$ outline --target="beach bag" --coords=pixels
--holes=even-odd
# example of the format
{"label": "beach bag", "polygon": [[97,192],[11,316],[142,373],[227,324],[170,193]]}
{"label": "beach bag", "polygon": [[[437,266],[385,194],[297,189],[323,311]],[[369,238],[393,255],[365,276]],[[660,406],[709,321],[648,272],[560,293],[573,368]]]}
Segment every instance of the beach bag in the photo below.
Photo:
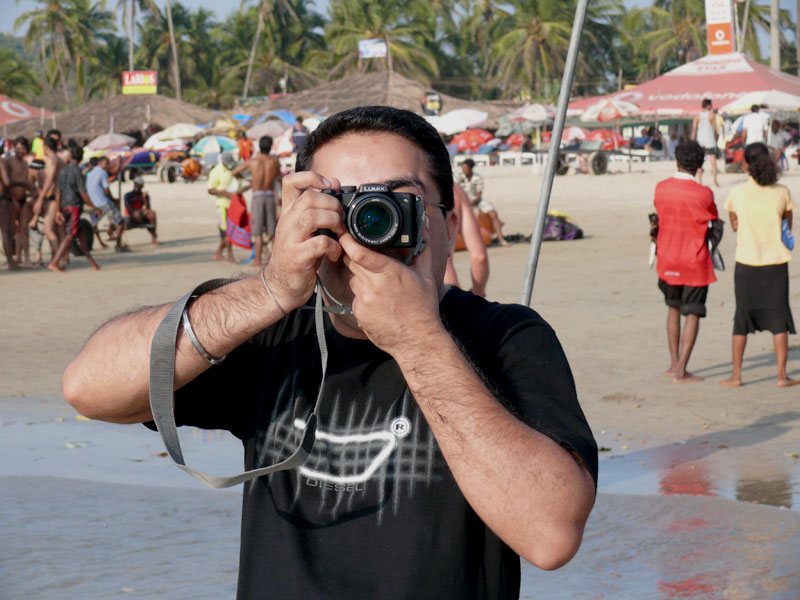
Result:
{"label": "beach bag", "polygon": [[583,238],[583,231],[573,219],[567,215],[558,211],[548,211],[545,220],[543,239],[544,241],[565,240],[574,240]]}

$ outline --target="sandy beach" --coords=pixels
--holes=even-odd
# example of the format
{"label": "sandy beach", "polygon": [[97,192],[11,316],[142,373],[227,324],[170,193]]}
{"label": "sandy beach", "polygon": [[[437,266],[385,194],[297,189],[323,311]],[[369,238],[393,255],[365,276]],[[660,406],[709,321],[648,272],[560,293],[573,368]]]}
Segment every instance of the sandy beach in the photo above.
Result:
{"label": "sandy beach", "polygon": [[[742,388],[732,389],[718,385],[730,372],[730,344],[734,306],[733,277],[735,234],[727,227],[721,247],[728,269],[709,290],[708,308],[689,367],[706,381],[679,385],[661,373],[669,366],[665,332],[666,308],[647,260],[649,244],[647,214],[652,211],[653,186],[675,170],[672,163],[646,163],[601,176],[571,174],[556,178],[550,207],[573,216],[587,236],[574,242],[544,243],[531,304],[555,329],[570,361],[582,405],[602,451],[599,508],[587,531],[588,547],[599,550],[609,539],[595,537],[615,523],[614,544],[624,544],[626,523],[644,526],[678,495],[707,496],[688,500],[704,504],[704,519],[722,518],[720,537],[733,514],[772,530],[780,520],[783,535],[762,540],[771,550],[755,557],[759,575],[711,582],[711,595],[674,596],[659,587],[659,577],[643,580],[623,555],[610,559],[640,584],[635,595],[626,595],[611,571],[591,574],[595,582],[612,581],[592,597],[795,598],[800,594],[798,562],[776,564],[774,552],[796,550],[800,527],[800,397],[797,389],[778,389],[771,335],[764,333],[748,337]],[[0,415],[3,426],[22,435],[26,422],[60,419],[70,428],[83,426],[60,396],[61,372],[94,329],[113,316],[135,308],[176,299],[204,279],[254,273],[254,269],[211,259],[218,240],[213,199],[205,193],[204,182],[163,184],[149,177],[146,185],[158,215],[160,246],[153,247],[143,228],[125,234],[132,253],[115,254],[111,248],[94,253],[101,270],[93,273],[84,258],[73,258],[67,274],[56,274],[46,270],[0,271],[0,312],[3,316],[0,373]],[[542,176],[527,167],[477,167],[486,180],[486,196],[498,208],[507,233],[532,233]],[[519,242],[507,248],[490,247],[489,300],[519,303],[530,245]],[[745,180],[743,174],[719,174],[721,187],[713,189],[719,209],[731,188]],[[800,314],[800,265],[790,262],[790,294],[796,320]],[[800,343],[790,336],[788,375],[800,378]],[[459,252],[456,261],[463,287],[469,287],[467,255]],[[22,496],[28,480],[15,479],[6,501]],[[678,522],[691,522],[695,504],[680,504]],[[594,563],[578,562],[571,580],[577,594],[581,584],[579,568],[591,569]],[[713,562],[714,569],[745,568],[744,552],[739,548],[740,563]],[[794,191],[800,182],[797,166],[781,180]],[[0,440],[1,451],[25,462],[20,450]],[[64,471],[51,475],[82,480],[63,458]],[[0,468],[0,476],[22,475],[9,465]],[[158,438],[136,430],[157,451]],[[536,595],[527,585],[525,597],[562,597],[554,595]],[[585,548],[575,561],[592,561]],[[742,532],[743,546],[758,541]],[[679,566],[669,580],[682,581]],[[30,447],[46,438],[34,433]],[[740,503],[771,505],[743,508]],[[693,539],[702,546],[701,531]],[[238,260],[248,255],[238,248]]]}

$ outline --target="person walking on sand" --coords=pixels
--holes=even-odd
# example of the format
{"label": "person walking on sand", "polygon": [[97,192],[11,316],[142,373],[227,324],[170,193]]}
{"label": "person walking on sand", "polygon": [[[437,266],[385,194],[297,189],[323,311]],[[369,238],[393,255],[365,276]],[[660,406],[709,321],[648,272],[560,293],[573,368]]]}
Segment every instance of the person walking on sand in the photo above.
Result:
{"label": "person walking on sand", "polygon": [[[708,286],[716,280],[706,238],[710,221],[717,219],[718,214],[711,189],[696,182],[694,177],[704,161],[704,149],[695,141],[683,141],[676,147],[677,173],[656,186],[654,203],[658,217],[657,258],[658,286],[663,293],[668,310],[666,326],[671,365],[665,374],[671,376],[676,383],[695,382],[703,379],[687,371],[687,366],[699,331],[699,319],[705,317]],[[681,316],[685,317],[681,333]]]}
{"label": "person walking on sand", "polygon": [[[207,190],[209,194],[216,197],[216,204],[219,214],[219,225],[220,243],[214,255],[215,260],[226,260],[230,262],[234,261],[231,243],[227,235],[227,211],[231,202],[231,193],[229,189],[234,179],[232,172],[236,162],[231,152],[223,152],[220,156],[218,164],[209,171],[207,185]],[[224,251],[227,257],[223,257]]]}
{"label": "person walking on sand", "polygon": [[250,185],[252,189],[251,212],[251,234],[255,249],[255,254],[251,266],[259,268],[263,265],[262,258],[264,243],[262,236],[262,231],[266,231],[267,245],[271,242],[275,233],[277,221],[276,205],[280,203],[274,192],[275,183],[280,179],[280,164],[276,157],[270,155],[273,139],[269,136],[262,136],[259,140],[259,153],[233,169],[232,175],[237,178],[244,170],[249,169],[251,174],[251,180]]}
{"label": "person walking on sand", "polygon": [[478,212],[486,214],[490,219],[494,233],[500,245],[505,246],[509,245],[503,236],[502,227],[503,223],[500,220],[497,211],[491,203],[483,198],[484,181],[481,175],[474,171],[475,162],[471,159],[466,159],[461,164],[461,173],[456,174],[455,182],[462,187],[467,194],[471,204]]}
{"label": "person walking on sand", "polygon": [[89,262],[92,270],[97,271],[99,267],[93,258],[90,252],[87,239],[79,230],[79,222],[84,202],[93,209],[96,208],[87,194],[83,173],[79,166],[83,153],[79,147],[72,147],[70,160],[59,173],[54,203],[56,207],[56,223],[64,228],[65,234],[61,241],[57,251],[48,265],[49,269],[63,274],[64,270],[60,265],[66,258],[73,240],[77,237],[80,249]]}
{"label": "person walking on sand", "polygon": [[44,215],[44,225],[43,232],[51,247],[51,253],[55,254],[59,245],[60,235],[60,228],[56,226],[55,218],[57,210],[54,204],[57,176],[65,165],[57,153],[58,149],[58,140],[48,134],[44,141],[44,180],[37,199],[34,204],[32,216],[28,225],[32,230],[37,227],[39,215]]}
{"label": "person walking on sand", "polygon": [[[710,162],[713,181],[714,185],[718,188],[716,155],[717,151],[717,140],[719,133],[717,126],[716,116],[712,110],[712,101],[707,98],[702,101],[702,110],[694,119],[691,139],[697,141],[703,149],[706,159]],[[702,185],[703,171],[702,167],[697,170],[697,182]]]}
{"label": "person walking on sand", "polygon": [[740,386],[742,366],[747,334],[768,329],[772,334],[778,372],[777,385],[783,387],[797,385],[800,381],[789,378],[786,371],[789,333],[796,333],[789,303],[789,281],[788,264],[792,255],[782,240],[782,223],[786,220],[787,230],[791,231],[793,205],[788,187],[777,184],[779,170],[764,143],[756,143],[745,147],[744,166],[750,177],[747,182],[732,189],[724,207],[729,213],[731,226],[737,233],[734,279],[736,305],[732,341],[732,375],[720,383],[727,386]]}

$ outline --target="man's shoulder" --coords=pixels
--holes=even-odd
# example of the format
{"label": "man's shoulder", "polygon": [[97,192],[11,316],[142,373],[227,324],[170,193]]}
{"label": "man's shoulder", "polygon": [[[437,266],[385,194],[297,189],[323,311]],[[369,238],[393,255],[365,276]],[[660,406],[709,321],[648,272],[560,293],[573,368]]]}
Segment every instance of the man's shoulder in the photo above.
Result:
{"label": "man's shoulder", "polygon": [[519,327],[542,326],[549,328],[549,324],[533,309],[519,304],[507,304],[489,301],[474,294],[452,287],[445,296],[441,305],[442,317],[445,324],[456,337],[489,341],[489,338],[495,338],[499,343],[510,333]]}

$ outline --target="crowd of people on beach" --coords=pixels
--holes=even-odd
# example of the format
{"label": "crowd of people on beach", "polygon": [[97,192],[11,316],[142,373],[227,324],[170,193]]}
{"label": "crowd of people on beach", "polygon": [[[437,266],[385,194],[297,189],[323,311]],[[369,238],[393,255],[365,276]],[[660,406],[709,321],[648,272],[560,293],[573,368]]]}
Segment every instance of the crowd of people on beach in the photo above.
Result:
{"label": "crowd of people on beach", "polygon": [[[98,223],[104,216],[110,221],[104,233],[109,241],[113,240],[115,251],[124,252],[131,250],[122,242],[125,229],[139,226],[148,228],[154,245],[158,244],[155,212],[151,209],[149,195],[144,190],[144,182],[139,171],[130,170],[129,175],[135,187],[122,198],[114,198],[110,192],[109,177],[119,175],[119,166],[104,156],[91,158],[83,167],[84,147],[71,138],[65,145],[59,130],[51,129],[44,135],[38,131],[31,143],[25,136],[14,139],[10,150],[0,157],[0,232],[8,270],[44,267],[43,243],[46,238],[50,247],[50,261],[45,265],[52,271],[63,272],[69,263],[70,248],[77,246],[75,253],[85,255],[94,271],[100,268],[90,252],[95,237],[100,247],[106,247]],[[84,205],[90,209],[88,227],[81,227]]]}
{"label": "crowd of people on beach", "polygon": [[[772,332],[777,366],[777,385],[786,388],[800,383],[787,375],[788,335],[796,333],[789,301],[789,263],[794,243],[792,228],[793,203],[788,187],[779,184],[781,152],[787,142],[773,123],[770,127],[754,105],[743,126],[744,149],[743,168],[749,177],[747,182],[732,188],[724,204],[731,228],[737,234],[734,271],[735,307],[732,342],[732,374],[720,384],[734,387],[742,385],[742,366],[747,335],[759,331]],[[687,366],[698,335],[699,320],[706,316],[707,287],[716,281],[715,268],[724,269],[724,264],[716,254],[716,247],[722,237],[723,225],[711,188],[701,184],[703,164],[709,158],[713,180],[717,186],[715,155],[718,132],[709,100],[704,100],[701,112],[695,120],[691,140],[683,140],[675,149],[677,173],[657,185],[655,192],[656,219],[651,218],[651,237],[656,245],[658,284],[668,308],[666,325],[670,364],[665,373],[677,382],[697,382],[703,379],[688,371]]]}

